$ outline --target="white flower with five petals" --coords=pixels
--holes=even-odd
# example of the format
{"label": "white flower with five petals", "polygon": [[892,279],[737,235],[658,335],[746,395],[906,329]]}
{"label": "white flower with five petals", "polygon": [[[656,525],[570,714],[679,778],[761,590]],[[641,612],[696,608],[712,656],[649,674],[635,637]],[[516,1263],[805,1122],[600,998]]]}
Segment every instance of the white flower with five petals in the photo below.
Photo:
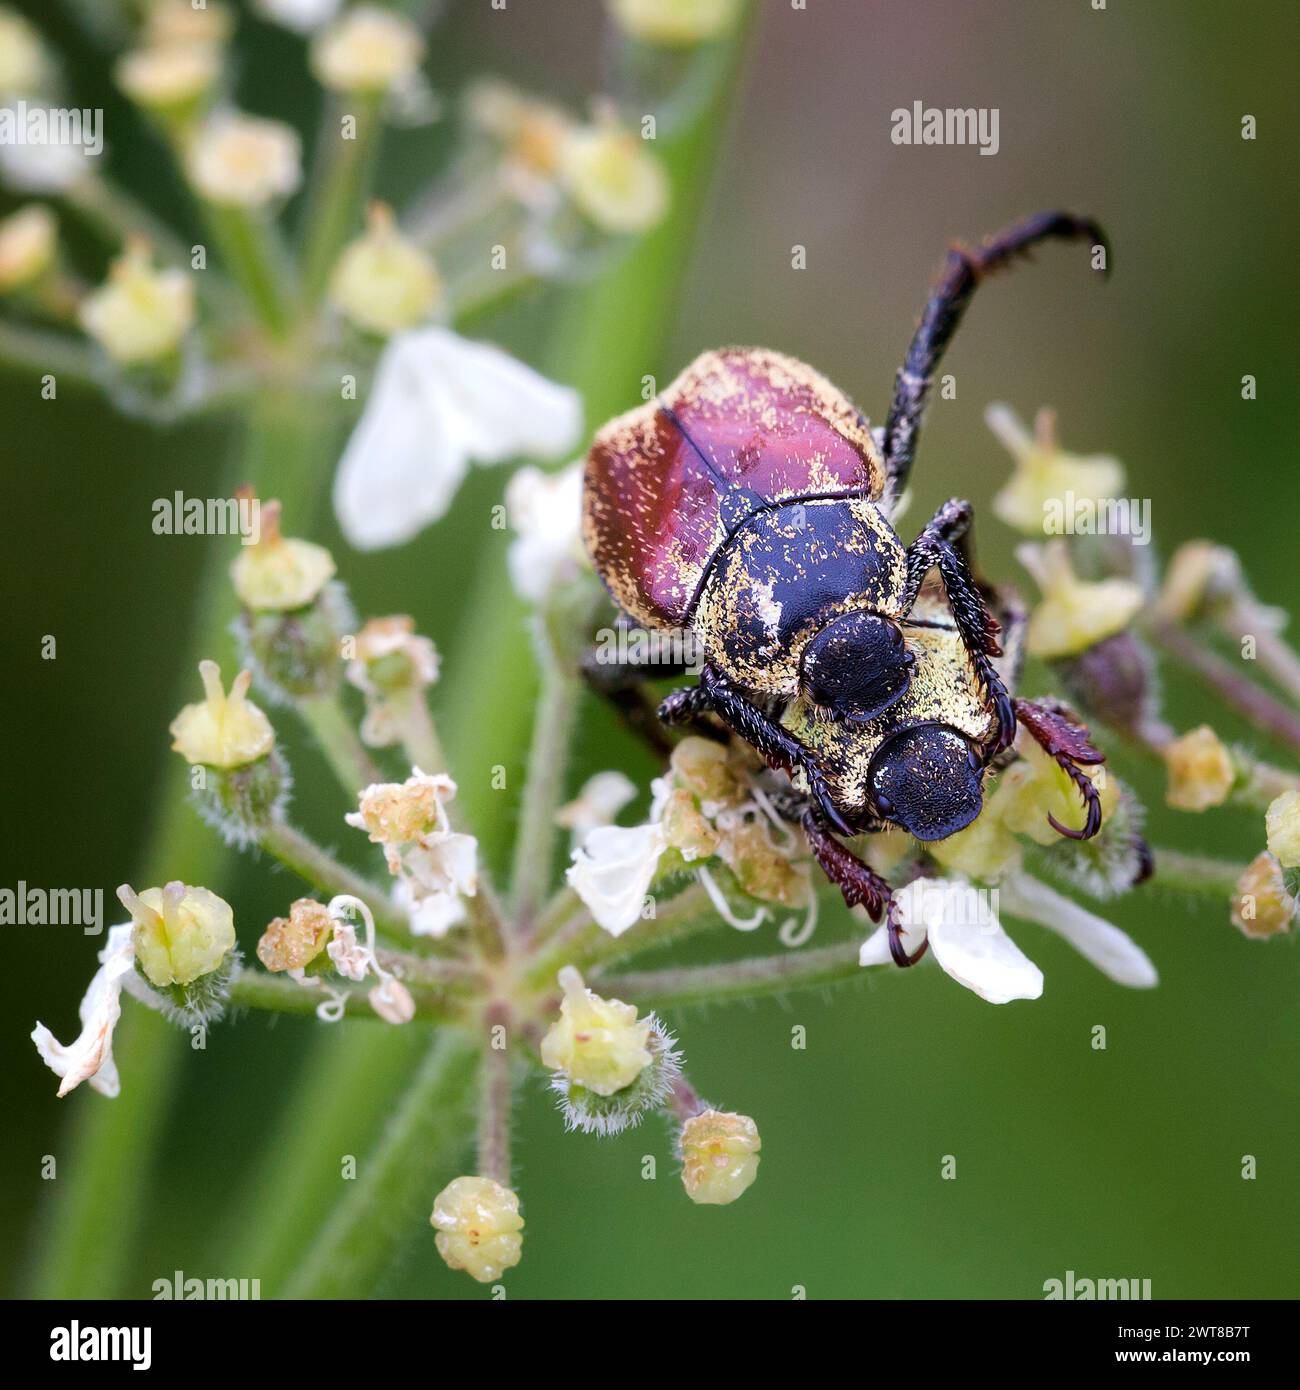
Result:
{"label": "white flower with five petals", "polygon": [[566,874],[566,880],[583,901],[598,925],[613,936],[619,936],[639,919],[660,861],[667,848],[667,841],[662,827],[656,819],[647,824],[631,827],[608,825],[595,828],[575,852],[573,862]]}
{"label": "white flower with five petals", "polygon": [[[942,970],[992,1004],[1041,997],[1043,983],[1042,971],[1025,956],[1001,927],[989,891],[978,889],[964,880],[918,878],[894,894],[904,949],[913,956],[926,941]],[[1144,952],[1122,931],[1024,873],[1014,873],[1001,883],[996,891],[998,906],[1012,915],[1041,924],[1060,934],[1094,965],[1118,983],[1141,989],[1157,984],[1156,970]],[[887,929],[882,926],[862,945],[859,960],[862,966],[886,965],[891,959]]]}
{"label": "white flower with five petals", "polygon": [[447,329],[429,326],[392,337],[380,358],[369,399],[344,451],[334,483],[334,507],[344,534],[357,549],[378,549],[403,543],[446,512],[471,462],[492,465],[523,454],[550,458],[567,452],[576,441],[583,420],[580,399],[572,389],[554,384],[495,346],[463,338]]}

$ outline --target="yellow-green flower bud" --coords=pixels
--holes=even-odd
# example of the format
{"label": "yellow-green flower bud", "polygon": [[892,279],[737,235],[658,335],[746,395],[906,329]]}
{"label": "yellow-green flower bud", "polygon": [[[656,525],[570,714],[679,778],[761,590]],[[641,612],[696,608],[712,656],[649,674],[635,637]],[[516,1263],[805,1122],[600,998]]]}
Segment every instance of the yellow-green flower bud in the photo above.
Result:
{"label": "yellow-green flower bud", "polygon": [[740,0],[606,0],[609,10],[617,25],[633,38],[652,44],[668,47],[687,47],[716,38],[730,31],[740,11]]}
{"label": "yellow-green flower bud", "polygon": [[435,1244],[445,1263],[453,1270],[464,1270],[481,1283],[493,1282],[521,1260],[523,1219],[519,1214],[519,1200],[517,1194],[492,1179],[475,1176],[462,1176],[455,1179],[436,1196],[430,1221],[436,1230]]}
{"label": "yellow-green flower bud", "polygon": [[944,839],[927,844],[925,848],[931,857],[946,869],[967,879],[983,882],[996,880],[1018,865],[1020,858],[1020,847],[1014,836],[1000,818],[990,810],[964,829]]}
{"label": "yellow-green flower bud", "polygon": [[697,1204],[727,1205],[741,1196],[753,1183],[757,1175],[761,1143],[756,1124],[752,1118],[732,1112],[720,1112],[710,1109],[685,1120],[680,1137],[683,1185],[690,1199]]}
{"label": "yellow-green flower bud", "polygon": [[114,70],[117,84],[124,94],[143,108],[165,114],[182,115],[191,110],[212,87],[220,74],[221,54],[217,48],[203,44],[178,42],[149,46],[128,52],[119,59]]}
{"label": "yellow-green flower bud", "polygon": [[604,120],[593,126],[578,128],[566,137],[561,156],[561,173],[564,184],[579,210],[601,230],[615,234],[631,234],[647,231],[664,217],[670,201],[669,182],[662,164],[639,137]]}
{"label": "yellow-green flower bud", "polygon": [[[1016,742],[1021,757],[1006,770],[986,811],[1012,831],[1045,846],[1057,844],[1061,836],[1045,819],[1050,813],[1063,826],[1080,828],[1084,813],[1078,788],[1066,772],[1030,737],[1022,734]],[[1119,801],[1118,782],[1101,766],[1084,766],[1079,769],[1092,781],[1097,791],[1104,826]]]}
{"label": "yellow-green flower bud", "polygon": [[1210,541],[1197,540],[1185,543],[1176,550],[1166,569],[1162,588],[1155,606],[1156,615],[1161,619],[1179,624],[1197,621],[1218,603],[1237,597],[1243,588],[1240,561],[1233,551]]}
{"label": "yellow-green flower bud", "polygon": [[1230,751],[1208,725],[1202,725],[1166,745],[1162,751],[1168,775],[1167,804],[1180,810],[1198,812],[1223,804],[1227,799],[1237,778],[1236,769]]}
{"label": "yellow-green flower bud", "polygon": [[1239,878],[1232,901],[1231,920],[1246,936],[1255,939],[1265,939],[1289,931],[1296,915],[1297,902],[1286,890],[1282,867],[1272,853],[1262,852],[1250,863]]}
{"label": "yellow-green flower bud", "polygon": [[390,208],[376,202],[369,211],[367,231],[344,249],[332,274],[330,290],[333,303],[358,329],[386,337],[425,321],[440,296],[441,282],[432,258],[398,232]]}
{"label": "yellow-green flower bud", "polygon": [[260,534],[257,544],[243,548],[231,567],[231,576],[238,597],[247,608],[257,611],[282,611],[299,609],[313,602],[335,574],[335,562],[327,549],[312,542],[284,537],[280,530],[280,503],[271,500],[260,508]]}
{"label": "yellow-green flower bud", "polygon": [[1271,802],[1266,813],[1267,848],[1278,860],[1282,867],[1288,869],[1300,867],[1300,790],[1287,790]]}
{"label": "yellow-green flower bud", "polygon": [[224,900],[206,889],[172,881],[162,888],[151,888],[138,895],[126,884],[118,888],[117,895],[134,923],[134,949],[140,968],[153,986],[186,985],[218,969],[236,942],[232,910]]}
{"label": "yellow-green flower bud", "polygon": [[229,39],[234,23],[234,17],[229,8],[215,0],[205,0],[204,5],[196,5],[193,0],[149,0],[144,28],[144,37],[149,45],[158,47],[191,46],[219,48]]}
{"label": "yellow-green flower bud", "polygon": [[130,365],[156,361],[174,352],[194,322],[194,287],[189,273],[179,269],[155,270],[146,245],[134,241],[111,267],[108,282],[85,298],[78,311],[81,325],[116,363]]}
{"label": "yellow-green flower bud", "polygon": [[331,90],[350,93],[387,91],[407,80],[416,72],[422,59],[425,45],[419,29],[404,16],[370,5],[360,5],[351,9],[315,39],[311,51],[311,67],[318,80]]}
{"label": "yellow-green flower bud", "polygon": [[1058,540],[1040,546],[1022,545],[1016,554],[1038,582],[1043,597],[1031,612],[1026,634],[1026,651],[1045,660],[1076,655],[1092,645],[1125,629],[1143,605],[1142,589],[1131,580],[1115,577],[1093,582],[1079,579],[1074,573],[1066,543]]}
{"label": "yellow-green flower bud", "polygon": [[1064,505],[1068,494],[1078,502],[1092,502],[1117,496],[1124,483],[1124,472],[1118,461],[1108,455],[1078,456],[1063,451],[1055,439],[1055,414],[1047,409],[1039,410],[1033,436],[1006,405],[991,405],[986,412],[986,423],[1012,455],[1016,466],[1012,477],[993,498],[993,512],[1004,522],[1027,535],[1051,534],[1047,522],[1051,511]]}
{"label": "yellow-green flower bud", "polygon": [[293,193],[301,181],[301,142],[296,131],[281,122],[252,117],[234,111],[219,113],[208,120],[187,147],[186,168],[189,179],[201,196],[217,205],[256,208]]}
{"label": "yellow-green flower bud", "polygon": [[252,678],[250,670],[241,671],[232,684],[229,696],[223,691],[220,669],[215,662],[206,659],[198,666],[205,690],[205,700],[185,706],[173,721],[169,730],[173,738],[172,748],[192,763],[223,769],[237,768],[268,755],[274,744],[274,734],[267,716],[246,697]]}
{"label": "yellow-green flower bud", "polygon": [[27,286],[44,274],[53,263],[57,244],[57,222],[51,210],[42,204],[30,204],[0,221],[0,295]]}
{"label": "yellow-green flower bud", "polygon": [[6,8],[0,11],[0,98],[22,95],[36,91],[49,75],[49,62],[39,33],[27,20],[13,11]]}
{"label": "yellow-green flower bud", "polygon": [[303,969],[325,951],[333,933],[334,921],[325,905],[315,900],[303,898],[293,901],[288,918],[276,918],[268,925],[257,945],[257,957],[268,971],[275,972]]}
{"label": "yellow-green flower bud", "polygon": [[652,1061],[648,1045],[653,1024],[651,1018],[639,1019],[635,1006],[616,1000],[605,1000],[585,987],[579,971],[568,965],[558,975],[564,994],[559,1018],[550,1028],[540,1044],[543,1064],[597,1095],[607,1097],[630,1086]]}

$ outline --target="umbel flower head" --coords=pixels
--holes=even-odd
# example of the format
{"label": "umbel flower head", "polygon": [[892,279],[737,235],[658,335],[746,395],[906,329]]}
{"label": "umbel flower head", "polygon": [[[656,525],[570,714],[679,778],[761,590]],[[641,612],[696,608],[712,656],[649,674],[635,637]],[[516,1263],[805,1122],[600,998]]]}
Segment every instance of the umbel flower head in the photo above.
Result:
{"label": "umbel flower head", "polygon": [[205,692],[205,700],[184,707],[171,724],[172,747],[190,762],[220,769],[230,769],[254,762],[270,753],[274,744],[274,732],[265,714],[246,697],[252,678],[250,670],[241,671],[232,684],[228,696],[223,689],[219,665],[206,659],[198,665]]}
{"label": "umbel flower head", "polygon": [[260,507],[260,535],[255,545],[243,547],[231,567],[231,578],[241,603],[253,611],[287,611],[305,607],[316,599],[335,574],[335,563],[328,549],[311,542],[284,537],[280,531],[281,504],[273,499]]}
{"label": "umbel flower head", "polygon": [[142,970],[153,986],[186,985],[218,969],[236,943],[232,909],[223,899],[206,889],[173,881],[161,888],[150,888],[137,895],[128,884],[118,887],[117,896],[130,915],[134,930],[134,950]]}
{"label": "umbel flower head", "polygon": [[760,1160],[761,1140],[753,1118],[735,1113],[707,1109],[684,1122],[679,1140],[684,1188],[692,1201],[702,1205],[724,1205],[736,1201],[755,1181]]}
{"label": "umbel flower head", "polygon": [[521,1261],[523,1220],[519,1213],[519,1198],[513,1191],[492,1179],[479,1176],[463,1176],[455,1179],[436,1196],[429,1223],[436,1229],[435,1243],[442,1258],[451,1269],[465,1271],[480,1283],[491,1283]]}
{"label": "umbel flower head", "polygon": [[85,298],[78,311],[82,326],[115,362],[125,365],[153,362],[174,352],[194,322],[194,292],[190,273],[179,269],[155,270],[147,244],[134,240],[111,267],[108,282]]}

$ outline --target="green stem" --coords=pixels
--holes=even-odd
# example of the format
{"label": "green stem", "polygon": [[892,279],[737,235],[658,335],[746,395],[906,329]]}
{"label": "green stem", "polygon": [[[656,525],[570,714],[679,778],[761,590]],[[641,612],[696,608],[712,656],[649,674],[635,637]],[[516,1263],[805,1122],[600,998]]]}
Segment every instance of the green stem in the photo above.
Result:
{"label": "green stem", "polygon": [[275,820],[264,830],[259,840],[260,847],[290,869],[308,884],[327,897],[346,894],[359,898],[370,908],[378,928],[390,935],[404,938],[410,935],[409,922],[403,914],[393,907],[388,895],[378,886],[340,863],[303,833],[282,820]]}
{"label": "green stem", "polygon": [[[230,1000],[232,1006],[296,1015],[313,1015],[328,996],[322,989],[302,985],[284,975],[244,968],[236,975],[231,985]],[[444,1022],[456,1016],[442,992],[407,980],[406,984],[416,1002],[416,1017],[427,1021]],[[348,986],[335,981],[335,986],[344,999],[345,1017],[379,1018],[368,999],[370,985]]]}
{"label": "green stem", "polygon": [[1168,887],[1220,897],[1232,894],[1245,866],[1165,848],[1154,848],[1155,872],[1153,884],[1159,887]]}
{"label": "green stem", "polygon": [[858,964],[860,942],[846,942],[823,948],[696,967],[599,976],[601,992],[648,1007],[668,1009],[695,1004],[757,998],[803,988],[821,987],[862,977],[865,968]]}
{"label": "green stem", "polygon": [[511,1062],[508,1048],[496,1048],[490,1038],[483,1054],[480,1069],[480,1090],[477,1144],[477,1172],[479,1176],[488,1177],[508,1188],[511,1184],[510,1137],[510,1117],[512,1090],[510,1070]]}
{"label": "green stem", "polygon": [[338,695],[334,693],[304,698],[297,702],[296,708],[316,739],[351,804],[360,790],[382,779],[364,746]]}
{"label": "green stem", "polygon": [[69,380],[79,385],[98,389],[101,385],[101,377],[97,371],[95,354],[85,342],[64,335],[6,321],[0,323],[0,362],[5,368],[23,373],[52,374],[56,379],[56,385]]}
{"label": "green stem", "polygon": [[580,693],[578,682],[571,673],[561,667],[544,633],[538,633],[536,644],[541,671],[541,683],[518,826],[511,882],[511,916],[517,930],[527,931],[539,906],[549,894],[557,833],[555,815],[564,791],[565,775]]}
{"label": "green stem", "polygon": [[445,1030],[437,1036],[374,1151],[362,1160],[354,1181],[340,1184],[339,1196],[325,1225],[282,1292],[289,1298],[364,1297],[373,1293],[401,1245],[426,1217],[436,1193],[450,1176],[464,1146],[466,1131],[463,1114],[472,1089],[478,1052],[463,1034]]}
{"label": "green stem", "polygon": [[[318,136],[316,163],[310,183],[313,193],[305,219],[302,292],[305,305],[314,308],[324,293],[330,273],[345,242],[359,229],[362,203],[369,185],[372,162],[380,144],[382,94],[360,94],[349,99],[356,111],[345,112],[340,98],[331,99]],[[344,139],[342,121],[348,114],[355,118],[354,138]]]}
{"label": "green stem", "polygon": [[285,339],[292,325],[291,299],[287,289],[289,270],[282,250],[278,245],[274,226],[258,214],[238,207],[209,204],[205,207],[223,262],[244,292],[255,315],[275,339]]}
{"label": "green stem", "polygon": [[1202,647],[1185,630],[1170,622],[1155,619],[1148,626],[1148,631],[1164,652],[1199,677],[1261,732],[1271,734],[1300,753],[1300,716],[1251,681],[1218,654]]}

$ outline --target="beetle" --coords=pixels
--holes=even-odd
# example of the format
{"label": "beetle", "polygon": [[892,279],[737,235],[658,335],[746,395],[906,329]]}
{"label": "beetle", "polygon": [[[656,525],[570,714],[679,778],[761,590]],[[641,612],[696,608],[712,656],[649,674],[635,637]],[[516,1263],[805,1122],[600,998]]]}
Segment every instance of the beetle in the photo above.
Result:
{"label": "beetle", "polygon": [[[890,522],[908,481],[928,394],[939,362],[981,280],[1044,241],[1083,239],[1110,257],[1106,237],[1092,219],[1054,210],[1020,221],[972,249],[951,249],[900,368],[884,427],[875,430],[846,396],[814,369],[778,351],[735,347],[703,353],[655,399],[613,420],[596,433],[584,469],[582,530],[591,563],[628,622],[652,630],[686,630],[700,641],[705,658],[695,685],[673,691],[657,709],[665,725],[688,723],[713,715],[807,793],[801,819],[815,857],[852,906],[862,902],[875,919],[885,911],[899,962],[903,963],[888,884],[837,839],[897,824],[920,840],[943,839],[968,825],[981,812],[983,774],[1010,746],[1020,722],[1074,779],[1089,811],[1083,830],[1056,829],[1079,838],[1096,833],[1100,823],[1096,794],[1081,767],[1102,760],[1083,729],[1055,707],[1013,701],[997,662],[999,625],[971,568],[971,504],[951,499],[906,547]],[[928,577],[937,572],[965,668],[940,700],[918,673],[922,655],[911,616]],[[863,774],[850,795],[840,774],[850,765]]]}

